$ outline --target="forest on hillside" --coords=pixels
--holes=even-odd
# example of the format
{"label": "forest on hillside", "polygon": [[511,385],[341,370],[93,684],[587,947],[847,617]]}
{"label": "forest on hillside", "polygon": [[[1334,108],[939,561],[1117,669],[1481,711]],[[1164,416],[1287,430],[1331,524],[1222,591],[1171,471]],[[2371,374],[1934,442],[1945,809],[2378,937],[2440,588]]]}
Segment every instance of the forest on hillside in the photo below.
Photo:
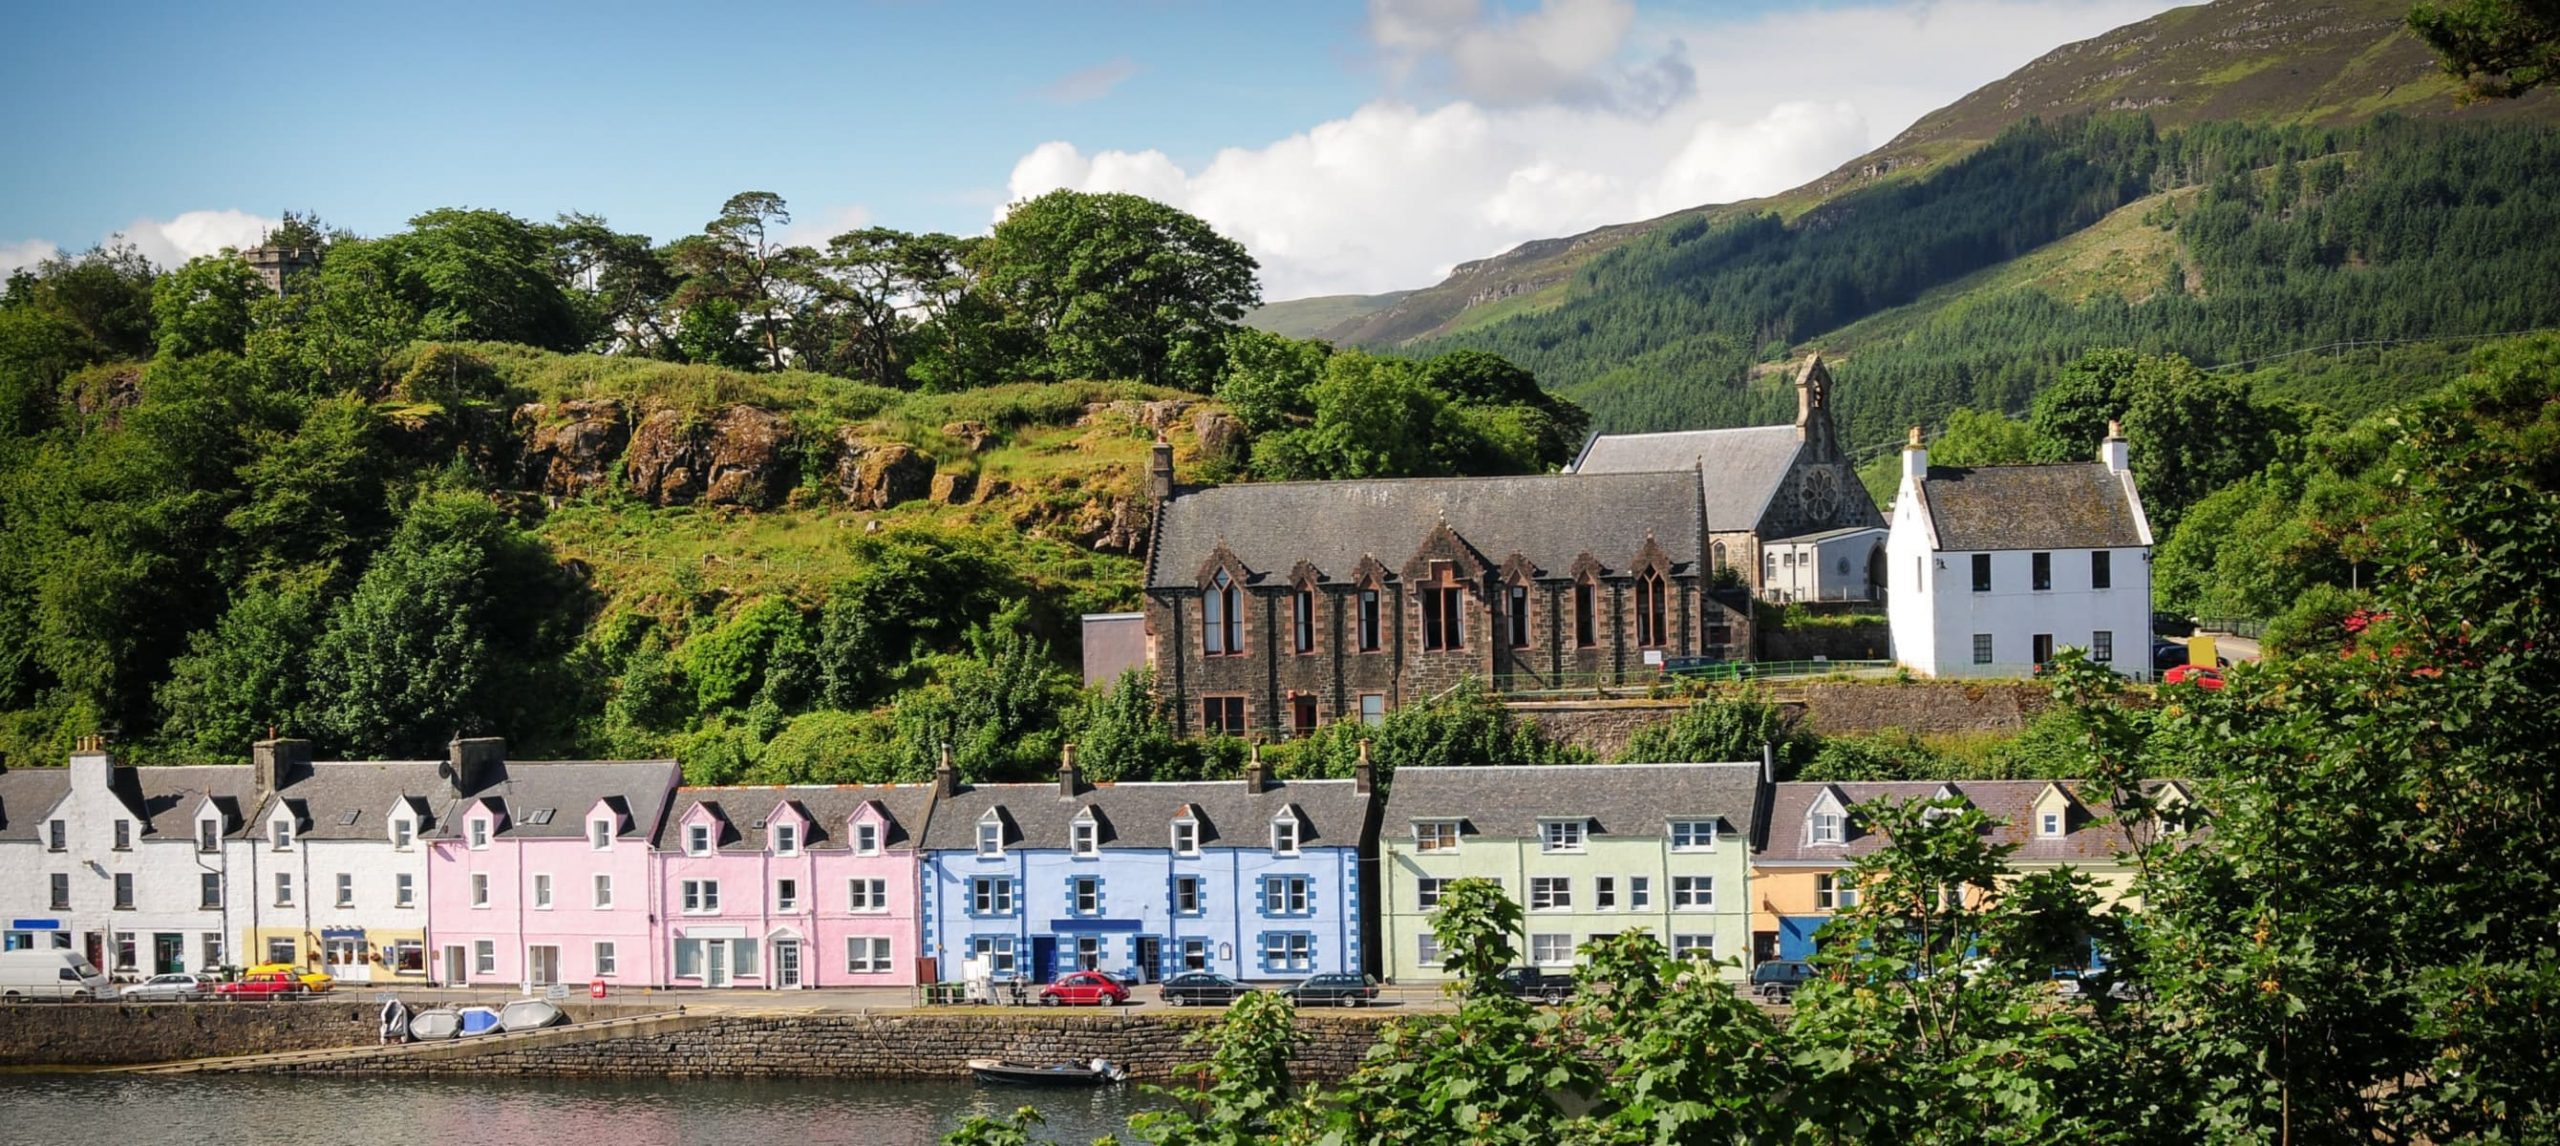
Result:
{"label": "forest on hillside", "polygon": [[[2560,180],[2560,129],[2527,124],[2481,125],[2395,119],[2337,128],[2203,124],[2164,133],[2137,115],[2111,114],[2015,125],[1987,147],[1917,181],[1853,191],[1786,223],[1771,214],[1718,223],[1691,218],[1604,253],[1577,273],[1561,305],[1418,346],[1484,348],[1512,360],[1588,410],[1600,427],[1625,432],[1780,420],[1791,398],[1753,376],[1753,366],[1854,333],[1837,371],[1844,436],[1858,444],[1894,441],[1909,423],[1936,423],[1957,406],[2022,413],[2040,383],[2088,350],[2113,346],[2180,355],[2208,368],[2336,343],[2502,334],[2560,325]],[[2182,256],[2158,287],[2132,296],[2109,290],[2074,305],[2030,286],[1977,286],[1886,330],[1849,329],[2077,232],[2136,200],[2184,188],[2143,221],[2169,234]],[[2428,378],[2399,378],[2400,386],[2441,383],[2459,366],[2459,355],[2434,357]],[[2322,381],[2274,383],[2315,397]]]}

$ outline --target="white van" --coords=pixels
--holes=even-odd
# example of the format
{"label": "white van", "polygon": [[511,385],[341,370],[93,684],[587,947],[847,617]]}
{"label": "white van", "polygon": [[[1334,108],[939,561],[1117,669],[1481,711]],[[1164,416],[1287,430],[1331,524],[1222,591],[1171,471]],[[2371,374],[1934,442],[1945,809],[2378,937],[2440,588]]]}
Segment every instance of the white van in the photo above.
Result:
{"label": "white van", "polygon": [[0,952],[0,1001],[13,1003],[34,1000],[84,1001],[113,999],[116,994],[106,975],[76,951],[57,949],[28,949]]}

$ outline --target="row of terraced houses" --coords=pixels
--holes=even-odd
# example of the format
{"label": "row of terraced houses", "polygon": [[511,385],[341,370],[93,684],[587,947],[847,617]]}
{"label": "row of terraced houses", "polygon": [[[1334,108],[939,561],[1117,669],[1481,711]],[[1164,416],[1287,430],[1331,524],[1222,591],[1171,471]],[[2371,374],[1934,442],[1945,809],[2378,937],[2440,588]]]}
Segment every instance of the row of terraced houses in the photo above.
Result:
{"label": "row of terraced houses", "polygon": [[1821,921],[1856,898],[1841,871],[1884,841],[1862,832],[1848,808],[1873,796],[1949,796],[1983,808],[2029,867],[2069,863],[2120,885],[2121,826],[2102,826],[2066,783],[1772,784],[1765,763],[1403,769],[1383,800],[1369,780],[1274,780],[1255,763],[1239,781],[1089,784],[1068,752],[1053,783],[967,784],[945,766],[930,785],[684,787],[674,761],[532,762],[507,760],[500,740],[456,740],[440,762],[320,762],[302,740],[260,742],[250,766],[123,767],[90,740],[63,767],[0,772],[0,936],[7,946],[81,949],[99,966],[130,975],[292,961],[356,982],[531,987],[598,980],[626,987],[891,987],[958,978],[973,959],[1003,978],[1043,978],[1085,967],[1143,982],[1198,968],[1265,983],[1348,970],[1414,983],[1442,975],[1428,919],[1448,880],[1493,878],[1525,907],[1524,956],[1560,968],[1592,937],[1646,927],[1678,952],[1723,960],[1738,977],[1751,962],[1808,954]]}

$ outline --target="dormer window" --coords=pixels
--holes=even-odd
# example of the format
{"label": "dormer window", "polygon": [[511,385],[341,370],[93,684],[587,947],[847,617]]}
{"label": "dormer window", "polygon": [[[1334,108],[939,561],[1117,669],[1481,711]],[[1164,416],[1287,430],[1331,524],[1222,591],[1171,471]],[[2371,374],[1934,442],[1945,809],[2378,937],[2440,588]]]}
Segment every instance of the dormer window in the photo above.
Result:
{"label": "dormer window", "polygon": [[685,848],[687,855],[697,857],[711,854],[713,843],[713,826],[706,822],[696,822],[686,825]]}
{"label": "dormer window", "polygon": [[273,849],[279,851],[291,850],[294,840],[294,823],[288,819],[271,820],[271,841]]}
{"label": "dormer window", "polygon": [[855,824],[852,829],[853,849],[857,855],[868,856],[879,855],[881,848],[881,827],[878,823],[866,822]]}
{"label": "dormer window", "polygon": [[588,833],[591,849],[597,851],[606,851],[612,848],[616,833],[613,821],[606,819],[596,819],[590,821]]}
{"label": "dormer window", "polygon": [[1090,858],[1098,855],[1098,825],[1092,817],[1091,811],[1087,808],[1071,825],[1071,851],[1076,857]]}
{"label": "dormer window", "polygon": [[1811,818],[1811,842],[1818,844],[1837,844],[1843,842],[1845,833],[1845,816],[1836,811],[1816,811]]}
{"label": "dormer window", "polygon": [[1285,810],[1271,821],[1271,849],[1275,854],[1294,855],[1299,851],[1300,839],[1300,824],[1293,814]]}
{"label": "dormer window", "polygon": [[220,848],[221,825],[219,820],[207,818],[198,822],[198,845],[201,852],[217,852]]}
{"label": "dormer window", "polygon": [[467,831],[467,846],[472,850],[485,850],[489,845],[491,832],[489,820],[485,815],[468,820]]}
{"label": "dormer window", "polygon": [[800,838],[799,825],[795,823],[781,823],[773,825],[771,832],[774,855],[785,857],[796,856],[800,850]]}
{"label": "dormer window", "polygon": [[1670,822],[1671,847],[1674,852],[1706,852],[1714,849],[1716,839],[1715,822],[1711,820],[1675,820]]}
{"label": "dormer window", "polygon": [[2060,809],[2043,811],[2039,814],[2037,835],[2041,838],[2061,838],[2064,834],[2065,815]]}
{"label": "dormer window", "polygon": [[397,849],[405,850],[410,847],[415,838],[415,822],[405,817],[396,817],[388,820],[391,844]]}
{"label": "dormer window", "polygon": [[1173,821],[1171,825],[1171,848],[1178,856],[1195,857],[1200,854],[1198,820],[1186,815]]}
{"label": "dormer window", "polygon": [[1002,819],[994,809],[990,809],[979,820],[977,826],[977,855],[989,858],[1000,857],[1004,854],[1003,841],[1004,832]]}
{"label": "dormer window", "polygon": [[1455,820],[1424,820],[1413,823],[1413,833],[1417,852],[1454,852],[1458,850],[1460,841],[1460,822]]}
{"label": "dormer window", "polygon": [[1584,851],[1586,821],[1578,819],[1564,820],[1547,820],[1540,823],[1541,851],[1551,853],[1579,853]]}

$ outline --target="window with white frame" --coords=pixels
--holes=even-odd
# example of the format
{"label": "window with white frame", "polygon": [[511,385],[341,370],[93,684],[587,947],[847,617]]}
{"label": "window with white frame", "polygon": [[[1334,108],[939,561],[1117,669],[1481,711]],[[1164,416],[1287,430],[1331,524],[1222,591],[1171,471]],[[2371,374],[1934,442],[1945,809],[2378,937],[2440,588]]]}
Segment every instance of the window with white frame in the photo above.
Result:
{"label": "window with white frame", "polygon": [[2059,809],[2049,809],[2039,814],[2037,835],[2042,838],[2058,838],[2064,835],[2064,812]]}
{"label": "window with white frame", "polygon": [[1550,853],[1578,853],[1583,851],[1586,825],[1585,821],[1577,819],[1540,821],[1541,850]]}
{"label": "window with white frame", "polygon": [[618,974],[618,951],[615,941],[594,941],[593,946],[594,974],[600,977],[610,977]]}
{"label": "window with white frame", "polygon": [[973,914],[981,916],[1008,916],[1014,913],[1014,880],[1003,877],[981,877],[973,880],[972,903]]}
{"label": "window with white frame", "polygon": [[1200,877],[1193,875],[1180,875],[1173,878],[1171,891],[1172,909],[1177,915],[1199,915],[1205,911]]}
{"label": "window with white frame", "polygon": [[1270,830],[1271,849],[1275,854],[1294,855],[1299,851],[1300,837],[1300,825],[1294,814],[1285,810],[1271,821]]}
{"label": "window with white frame", "polygon": [[490,906],[490,876],[486,873],[473,873],[470,877],[469,886],[470,890],[469,901],[470,906],[476,908],[486,908]]}
{"label": "window with white frame", "polygon": [[1265,914],[1273,915],[1303,915],[1312,913],[1312,881],[1308,876],[1270,876],[1264,879]]}
{"label": "window with white frame", "polygon": [[597,851],[606,851],[611,849],[615,835],[613,822],[605,819],[590,820],[589,835],[591,849]]}
{"label": "window with white frame", "polygon": [[1171,822],[1171,847],[1175,854],[1186,857],[1197,857],[1200,853],[1198,820],[1186,816]]}
{"label": "window with white frame", "polygon": [[1416,880],[1418,910],[1428,911],[1436,909],[1448,879],[1424,877]]}
{"label": "window with white frame", "polygon": [[774,855],[787,857],[799,855],[800,846],[799,825],[795,823],[780,823],[773,825],[771,833]]}
{"label": "window with white frame", "polygon": [[411,873],[396,873],[395,878],[395,889],[394,904],[395,908],[409,908],[415,906],[415,876]]}
{"label": "window with white frame", "polygon": [[881,850],[881,825],[875,822],[864,822],[853,825],[854,850],[856,855],[869,856],[878,855]]}
{"label": "window with white frame", "polygon": [[688,914],[703,914],[716,913],[719,909],[719,883],[715,880],[683,880],[680,886],[682,911]]}
{"label": "window with white frame", "polygon": [[1712,910],[1714,906],[1714,877],[1699,875],[1671,876],[1672,907],[1676,910]]}
{"label": "window with white frame", "polygon": [[870,936],[848,936],[847,941],[847,972],[851,974],[883,974],[893,970],[891,938]]}
{"label": "window with white frame", "polygon": [[889,910],[885,879],[865,878],[848,879],[848,911],[860,913],[877,913]]}
{"label": "window with white frame", "polygon": [[707,822],[697,822],[686,825],[685,833],[685,851],[690,856],[705,856],[711,854],[713,842],[713,825]]}
{"label": "window with white frame", "polygon": [[294,844],[294,823],[288,819],[279,819],[271,822],[271,840],[273,849],[279,851],[290,850]]}
{"label": "window with white frame", "polygon": [[991,809],[979,819],[977,826],[977,854],[982,857],[1001,857],[1004,852],[1004,827],[1001,819],[995,811]]}
{"label": "window with white frame", "polygon": [[1598,910],[1615,910],[1617,906],[1617,879],[1611,876],[1597,876],[1594,880],[1594,907]]}
{"label": "window with white frame", "polygon": [[1628,907],[1632,910],[1644,910],[1650,907],[1650,876],[1631,876],[1628,880]]}
{"label": "window with white frame", "polygon": [[1417,935],[1417,962],[1423,966],[1438,966],[1442,961],[1442,952],[1436,934],[1426,930]]}
{"label": "window with white frame", "polygon": [[407,850],[415,840],[415,821],[405,817],[395,817],[390,822],[390,838],[393,847],[398,850]]}
{"label": "window with white frame", "polygon": [[553,906],[553,879],[548,873],[538,873],[532,876],[532,906],[538,910],[550,910]]}
{"label": "window with white frame", "polygon": [[593,909],[604,910],[613,908],[615,901],[613,875],[604,873],[598,873],[593,876],[591,895],[591,905]]}
{"label": "window with white frame", "polygon": [[496,974],[495,941],[488,938],[474,941],[473,956],[473,974],[483,976]]}
{"label": "window with white frame", "polygon": [[1456,852],[1460,843],[1460,822],[1455,820],[1426,820],[1415,822],[1413,826],[1414,839],[1417,852]]}
{"label": "window with white frame", "polygon": [[1312,969],[1312,936],[1301,932],[1270,932],[1263,935],[1263,954],[1267,969],[1273,972],[1304,972]]}
{"label": "window with white frame", "polygon": [[467,847],[473,850],[483,850],[489,846],[490,836],[490,821],[484,817],[475,817],[467,822]]}
{"label": "window with white frame", "polygon": [[1070,910],[1072,914],[1088,916],[1101,914],[1102,893],[1100,877],[1078,876],[1071,880],[1071,899]]}
{"label": "window with white frame", "polygon": [[1566,933],[1532,933],[1530,937],[1530,956],[1533,963],[1540,965],[1569,965],[1573,959],[1573,945],[1571,935]]}
{"label": "window with white frame", "polygon": [[973,936],[971,943],[971,953],[984,962],[991,974],[998,976],[1012,976],[1017,970],[1017,951],[1013,936]]}
{"label": "window with white frame", "polygon": [[1815,812],[1811,818],[1811,840],[1817,844],[1834,844],[1843,842],[1845,830],[1845,816],[1837,811],[1825,810]]}
{"label": "window with white frame", "polygon": [[775,910],[779,912],[794,912],[799,909],[798,880],[793,878],[780,878],[775,881]]}
{"label": "window with white frame", "polygon": [[1098,824],[1087,812],[1071,824],[1071,853],[1077,857],[1090,858],[1098,856]]}
{"label": "window with white frame", "polygon": [[280,906],[291,906],[293,902],[293,875],[289,872],[278,872],[275,877],[274,885],[275,891],[275,905]]}
{"label": "window with white frame", "polygon": [[[215,872],[203,872],[200,876],[200,909],[218,909],[223,906],[223,885],[221,873]],[[67,893],[63,899],[67,900]]]}
{"label": "window with white frame", "polygon": [[1714,936],[1710,934],[1674,934],[1672,938],[1672,951],[1675,957],[1711,960],[1715,958]]}
{"label": "window with white frame", "polygon": [[354,904],[354,881],[352,873],[336,873],[334,888],[335,892],[334,906],[338,908],[352,908]]}
{"label": "window with white frame", "polygon": [[1715,822],[1711,820],[1677,820],[1670,823],[1671,845],[1674,852],[1704,852],[1713,850],[1716,840]]}
{"label": "window with white frame", "polygon": [[214,852],[220,850],[221,821],[214,819],[200,820],[198,827],[198,847],[200,852]]}
{"label": "window with white frame", "polygon": [[1570,877],[1556,876],[1534,876],[1529,879],[1529,906],[1531,910],[1566,910],[1572,907],[1571,884]]}
{"label": "window with white frame", "polygon": [[1817,909],[1827,911],[1845,910],[1855,907],[1858,901],[1858,892],[1854,884],[1842,877],[1831,873],[1823,873],[1815,875]]}

